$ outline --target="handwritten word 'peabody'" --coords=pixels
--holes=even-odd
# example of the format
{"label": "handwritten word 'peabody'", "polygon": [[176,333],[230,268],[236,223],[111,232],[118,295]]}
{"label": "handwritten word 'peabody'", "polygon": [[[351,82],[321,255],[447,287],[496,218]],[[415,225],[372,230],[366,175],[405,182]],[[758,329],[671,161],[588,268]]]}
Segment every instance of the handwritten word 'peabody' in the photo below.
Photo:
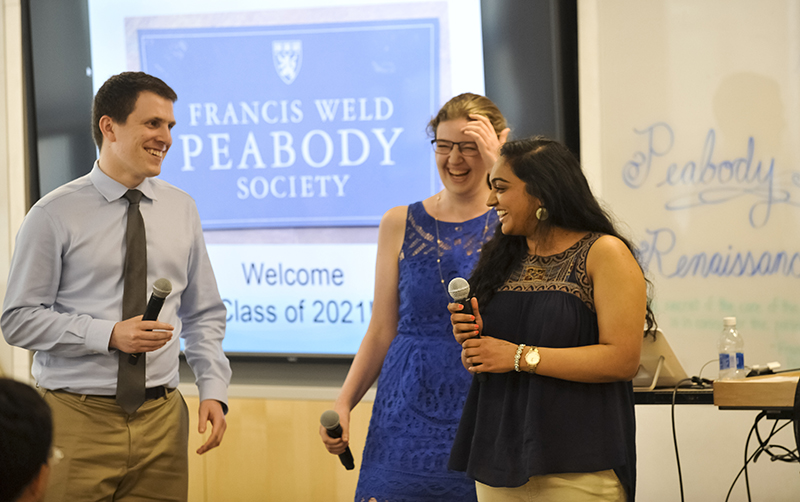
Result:
{"label": "handwritten word 'peabody'", "polygon": [[[656,123],[646,128],[633,130],[637,134],[643,136],[647,142],[646,152],[641,150],[634,152],[631,159],[623,167],[623,181],[631,188],[638,189],[644,186],[651,174],[660,168],[664,175],[656,182],[655,187],[676,187],[680,186],[699,188],[695,192],[678,196],[665,202],[665,208],[670,211],[684,210],[700,206],[722,204],[744,197],[755,198],[749,212],[749,222],[753,228],[763,227],[768,222],[773,204],[800,205],[792,201],[792,193],[784,189],[776,188],[774,158],[766,165],[760,160],[754,165],[755,140],[752,136],[748,139],[746,156],[713,162],[716,134],[714,129],[709,130],[698,162],[691,160],[683,163],[671,162],[665,167],[661,160],[671,152],[674,145],[674,133],[667,123]],[[793,176],[793,183],[799,186],[798,176]]]}

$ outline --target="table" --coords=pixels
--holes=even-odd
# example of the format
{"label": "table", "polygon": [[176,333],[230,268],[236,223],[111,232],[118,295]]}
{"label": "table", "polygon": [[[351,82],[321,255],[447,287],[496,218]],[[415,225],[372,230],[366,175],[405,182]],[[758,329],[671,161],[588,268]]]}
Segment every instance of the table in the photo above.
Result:
{"label": "table", "polygon": [[[692,388],[679,388],[675,397],[675,405],[710,405],[714,404],[714,392],[712,388],[690,387]],[[634,390],[635,405],[672,405],[674,389],[662,388],[664,389],[644,390]]]}

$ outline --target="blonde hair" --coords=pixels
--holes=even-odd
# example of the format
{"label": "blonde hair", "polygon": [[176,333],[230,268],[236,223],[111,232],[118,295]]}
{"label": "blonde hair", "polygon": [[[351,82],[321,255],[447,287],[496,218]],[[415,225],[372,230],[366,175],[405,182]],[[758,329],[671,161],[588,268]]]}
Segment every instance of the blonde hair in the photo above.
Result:
{"label": "blonde hair", "polygon": [[497,106],[487,97],[471,93],[464,93],[450,99],[439,111],[436,116],[432,118],[427,127],[428,134],[435,139],[438,126],[441,122],[451,120],[462,118],[470,120],[469,114],[478,114],[487,117],[498,135],[507,127],[507,122]]}

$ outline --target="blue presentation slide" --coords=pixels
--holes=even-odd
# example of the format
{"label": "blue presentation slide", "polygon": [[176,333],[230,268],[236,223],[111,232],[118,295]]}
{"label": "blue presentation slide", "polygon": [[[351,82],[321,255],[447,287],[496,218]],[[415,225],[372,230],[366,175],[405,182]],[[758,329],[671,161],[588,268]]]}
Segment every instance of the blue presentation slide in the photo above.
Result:
{"label": "blue presentation slide", "polygon": [[324,0],[270,0],[231,0],[223,4],[207,0],[89,0],[93,82],[96,90],[109,76],[124,71],[144,71],[164,79],[178,94],[171,146],[159,177],[189,193],[196,201],[219,290],[228,312],[224,349],[229,353],[289,356],[351,357],[357,350],[371,319],[377,246],[377,229],[383,214],[394,206],[406,205],[437,193],[441,187],[426,126],[445,100],[460,92],[484,93],[479,0],[351,0],[345,4]]}
{"label": "blue presentation slide", "polygon": [[139,30],[138,35],[142,70],[168,81],[180,97],[174,113],[182,128],[176,133],[173,153],[165,159],[161,177],[193,195],[205,229],[295,226],[353,226],[376,225],[387,208],[431,195],[431,157],[423,126],[438,110],[438,19],[418,19],[358,23],[195,29]]}

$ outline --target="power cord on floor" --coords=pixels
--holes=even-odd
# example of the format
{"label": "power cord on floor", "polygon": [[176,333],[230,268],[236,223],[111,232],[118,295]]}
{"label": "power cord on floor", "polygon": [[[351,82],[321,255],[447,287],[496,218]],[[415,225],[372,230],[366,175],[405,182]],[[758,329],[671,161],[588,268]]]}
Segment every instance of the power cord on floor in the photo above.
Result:
{"label": "power cord on floor", "polygon": [[[758,424],[763,418],[767,417],[767,412],[763,411],[758,414],[752,427],[748,435],[744,452],[744,465],[733,481],[726,497],[725,501],[728,502],[733,489],[741,474],[745,474],[746,489],[748,501],[751,501],[751,497],[748,471],[747,467],[751,460],[754,464],[762,453],[769,455],[771,461],[796,462],[800,462],[800,456],[797,449],[791,450],[781,445],[773,445],[769,444],[773,437],[788,425],[792,424],[793,420],[789,419],[782,425],[778,427],[780,420],[776,418],[769,435],[763,440],[758,429]],[[748,456],[748,446],[754,433],[758,442],[758,446],[754,452]],[[781,454],[776,454],[771,451],[772,448],[783,450]]]}
{"label": "power cord on floor", "polygon": [[672,431],[674,447],[675,451],[677,468],[679,480],[679,485],[681,498],[681,502],[684,502],[684,494],[682,478],[682,474],[676,433],[675,420],[675,407],[678,388],[685,383],[692,381],[691,377],[681,380],[675,385],[673,392],[671,408],[671,413]]}
{"label": "power cord on floor", "polygon": [[[762,439],[761,434],[758,428],[758,423],[768,415],[766,411],[762,411],[757,416],[747,438],[744,453],[744,464],[733,481],[724,502],[728,502],[733,489],[740,476],[744,472],[748,501],[751,501],[749,478],[747,466],[751,461],[755,463],[761,454],[766,453],[771,461],[800,462],[800,450],[796,449],[792,450],[781,445],[773,445],[769,443],[775,435],[787,426],[793,423],[793,419],[788,419],[787,422],[778,427],[780,419],[776,419],[766,439]],[[713,358],[702,366],[698,376],[684,379],[678,382],[673,389],[671,410],[672,432],[678,473],[681,502],[684,502],[684,493],[680,460],[675,423],[675,406],[678,389],[689,382],[698,388],[704,388],[713,384],[713,380],[702,378],[703,370],[710,364],[717,361]],[[748,456],[749,443],[754,433],[758,442],[758,446],[754,452]],[[773,453],[772,449],[782,450],[780,454]],[[782,373],[788,371],[798,371],[794,370],[775,371],[774,373]]]}
{"label": "power cord on floor", "polygon": [[716,361],[716,359],[712,359],[704,364],[701,368],[698,376],[695,376],[681,380],[675,385],[673,392],[671,408],[671,416],[673,440],[676,458],[676,462],[678,474],[681,499],[681,502],[684,502],[684,492],[682,478],[682,473],[679,454],[675,422],[675,408],[677,393],[679,388],[688,382],[692,382],[693,386],[697,386],[697,388],[704,388],[708,385],[712,385],[713,381],[701,377],[703,370],[710,364]]}

